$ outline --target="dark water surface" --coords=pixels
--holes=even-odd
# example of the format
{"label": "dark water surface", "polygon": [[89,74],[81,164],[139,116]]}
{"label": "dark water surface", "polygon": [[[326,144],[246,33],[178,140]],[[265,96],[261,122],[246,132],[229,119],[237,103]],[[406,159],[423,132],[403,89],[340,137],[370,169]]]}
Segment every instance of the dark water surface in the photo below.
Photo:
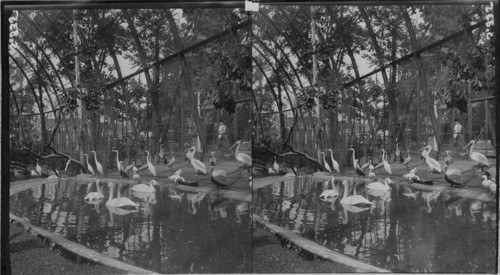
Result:
{"label": "dark water surface", "polygon": [[[33,224],[52,232],[58,233],[69,239],[101,253],[143,268],[161,273],[247,273],[252,271],[252,226],[248,209],[248,203],[222,199],[213,194],[184,193],[168,187],[157,188],[156,194],[151,196],[136,194],[124,184],[119,192],[115,186],[114,197],[119,193],[123,197],[127,197],[140,204],[139,211],[133,212],[114,208],[108,209],[105,204],[109,195],[109,190],[104,183],[100,185],[105,196],[101,203],[95,204],[86,203],[83,199],[87,193],[88,184],[79,184],[74,179],[58,183],[43,185],[26,190],[12,196],[10,202],[10,209],[13,214],[26,218]],[[96,191],[95,183],[91,185],[91,191]]]}
{"label": "dark water surface", "polygon": [[330,200],[322,200],[318,197],[325,189],[332,189],[332,184],[313,182],[309,179],[301,179],[294,182],[283,182],[274,184],[259,190],[253,198],[256,213],[271,222],[293,231],[328,248],[373,265],[399,272],[440,272],[495,273],[495,266],[497,258],[496,205],[452,196],[445,192],[426,192],[413,190],[409,187],[393,185],[391,191],[370,193],[363,184],[351,184],[349,196],[355,188],[358,195],[362,195],[374,203],[369,207],[343,206],[340,202],[345,188],[337,180],[334,185],[340,193],[338,197]]}

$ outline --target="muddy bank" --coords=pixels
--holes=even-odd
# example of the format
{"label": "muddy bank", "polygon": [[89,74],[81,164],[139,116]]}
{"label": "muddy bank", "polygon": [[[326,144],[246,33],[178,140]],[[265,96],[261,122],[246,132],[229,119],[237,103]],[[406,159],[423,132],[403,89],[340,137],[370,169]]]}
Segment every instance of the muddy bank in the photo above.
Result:
{"label": "muddy bank", "polygon": [[16,223],[11,223],[9,227],[9,243],[12,274],[125,274],[125,272],[117,269],[90,262],[82,258],[78,264],[76,256],[67,252],[57,249],[51,249],[50,246],[39,238],[29,233],[21,226],[17,226]]}
{"label": "muddy bank", "polygon": [[256,273],[346,273],[355,272],[352,268],[332,262],[320,259],[312,255],[296,251],[295,249],[289,250],[287,242],[282,242],[272,234],[261,228],[258,227],[253,230],[253,272]]}

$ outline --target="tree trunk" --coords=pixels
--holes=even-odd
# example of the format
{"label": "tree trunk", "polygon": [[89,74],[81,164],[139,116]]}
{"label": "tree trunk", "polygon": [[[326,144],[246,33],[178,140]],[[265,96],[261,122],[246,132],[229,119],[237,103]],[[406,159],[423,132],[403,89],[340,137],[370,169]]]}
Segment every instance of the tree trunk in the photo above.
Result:
{"label": "tree trunk", "polygon": [[[442,146],[442,139],[440,126],[435,115],[433,107],[434,100],[431,92],[428,86],[427,78],[421,57],[418,53],[415,58],[415,62],[418,68],[420,84],[425,96],[427,104],[427,112],[431,122],[434,132],[438,146],[438,152],[437,156],[439,157]],[[400,7],[410,38],[411,43],[413,51],[418,51],[419,47],[415,32],[409,16],[405,8]]]}
{"label": "tree trunk", "polygon": [[[182,68],[182,74],[188,95],[188,98],[191,109],[192,116],[193,116],[196,127],[197,132],[200,140],[202,152],[203,152],[200,158],[202,160],[205,152],[206,142],[205,130],[203,126],[203,122],[197,109],[195,98],[195,93],[191,82],[191,78],[189,74],[189,69],[186,61],[184,55],[180,55],[180,61]],[[170,10],[165,10],[165,14],[170,25],[171,32],[173,36],[176,46],[179,50],[183,50],[183,46],[180,39],[177,26]]]}

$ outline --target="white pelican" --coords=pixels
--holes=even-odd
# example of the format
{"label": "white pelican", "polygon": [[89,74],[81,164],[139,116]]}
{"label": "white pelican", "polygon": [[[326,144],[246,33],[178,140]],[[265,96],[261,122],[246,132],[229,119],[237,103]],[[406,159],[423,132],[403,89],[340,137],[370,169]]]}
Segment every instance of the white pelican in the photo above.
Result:
{"label": "white pelican", "polygon": [[409,146],[407,149],[407,156],[404,161],[403,164],[404,165],[405,165],[407,170],[408,170],[408,166],[411,160],[410,152],[409,151]]}
{"label": "white pelican", "polygon": [[194,157],[195,152],[196,148],[197,147],[194,146],[190,147],[186,153],[186,159],[189,160],[193,157]]}
{"label": "white pelican", "polygon": [[344,193],[343,197],[340,201],[341,204],[346,205],[362,205],[371,204],[373,203],[367,200],[367,199],[360,195],[356,195],[348,196],[348,183],[345,179],[342,183],[344,186]]}
{"label": "white pelican", "polygon": [[449,176],[453,175],[460,176],[461,176],[461,171],[457,169],[453,168],[449,168],[450,166],[446,164],[445,163],[445,168],[448,168],[444,170],[446,170],[446,174]]}
{"label": "white pelican", "polygon": [[332,172],[330,167],[328,163],[326,162],[325,153],[323,152],[319,152],[321,153],[323,157],[323,161],[325,169],[330,173]]}
{"label": "white pelican", "polygon": [[159,184],[154,180],[151,180],[149,184],[149,185],[141,183],[141,184],[134,185],[131,189],[132,190],[136,192],[138,192],[151,193],[156,192],[154,185],[155,186]]}
{"label": "white pelican", "polygon": [[134,171],[132,178],[136,180],[139,180],[140,179],[140,175],[136,172],[138,171]]}
{"label": "white pelican", "polygon": [[431,169],[431,172],[435,172],[440,173],[442,172],[441,166],[439,162],[429,156],[430,151],[431,147],[429,146],[425,147],[429,150],[425,156],[425,160],[427,164]]}
{"label": "white pelican", "polygon": [[183,182],[186,180],[179,174],[175,174],[168,177],[168,178],[174,181],[175,182],[181,181]]}
{"label": "white pelican", "polygon": [[195,170],[197,174],[201,174],[206,175],[207,173],[204,163],[197,159],[193,157],[190,159],[191,163],[191,164]]}
{"label": "white pelican", "polygon": [[40,175],[37,171],[33,170],[31,170],[30,173],[31,176],[35,177],[39,177]]}
{"label": "white pelican", "polygon": [[[421,155],[421,159],[425,159],[424,160],[428,157],[429,157],[429,155],[432,149],[432,146],[428,145],[423,148],[419,150],[422,151]],[[427,150],[429,151],[426,151]]]}
{"label": "white pelican", "polygon": [[156,176],[155,168],[153,164],[150,161],[150,153],[147,149],[146,151],[147,153],[146,161],[147,159],[147,165],[150,172],[152,174],[155,176]]}
{"label": "white pelican", "polygon": [[333,158],[333,150],[331,149],[326,149],[330,151],[332,164],[334,170],[338,172],[336,173],[340,173],[339,165],[337,161]]}
{"label": "white pelican", "polygon": [[391,171],[391,167],[388,162],[387,160],[386,151],[383,149],[380,150],[383,152],[382,159],[384,168],[388,174],[392,174]]}
{"label": "white pelican", "polygon": [[177,175],[182,175],[183,174],[181,169],[179,169],[175,171],[174,174]]}
{"label": "white pelican", "polygon": [[91,153],[94,153],[96,167],[98,172],[102,175],[104,175],[103,167],[102,166],[97,160],[96,151],[91,151]]}
{"label": "white pelican", "polygon": [[[85,196],[84,201],[88,203],[89,202],[100,200],[104,198],[104,196],[100,188],[100,184],[99,179],[95,182],[96,186],[97,192],[90,192]],[[89,186],[90,188],[90,185],[93,183],[90,183]]]}
{"label": "white pelican", "polygon": [[478,152],[473,152],[473,148],[475,144],[475,140],[471,140],[464,148],[464,149],[470,145],[470,151],[469,155],[472,160],[478,163],[479,166],[484,166],[489,167],[489,162],[487,158],[482,154]]}
{"label": "white pelican", "polygon": [[349,148],[348,151],[351,150],[353,151],[352,160],[354,169],[355,168],[357,167],[357,165],[355,157],[355,149],[353,148]]}
{"label": "white pelican", "polygon": [[114,183],[110,182],[109,181],[108,186],[110,189],[108,201],[106,202],[106,206],[109,207],[121,208],[124,207],[137,207],[140,206],[128,198],[124,197],[113,198],[114,188]]}
{"label": "white pelican", "polygon": [[71,161],[71,159],[68,159],[68,160],[65,167],[64,171],[67,171],[67,169]]}
{"label": "white pelican", "polygon": [[117,169],[119,173],[120,171],[120,163],[118,154],[119,154],[118,150],[114,149],[113,148],[112,152],[116,152],[116,159]]}
{"label": "white pelican", "polygon": [[377,176],[376,175],[373,170],[370,170],[368,176],[368,177],[373,179]]}
{"label": "white pelican", "polygon": [[491,184],[495,183],[492,180],[488,179],[489,178],[485,175],[482,175],[483,180],[482,182],[482,186],[489,190],[489,189],[491,185]]}
{"label": "white pelican", "polygon": [[94,174],[94,170],[88,161],[88,155],[86,154],[83,155],[86,157],[87,163],[87,168],[91,174]]}
{"label": "white pelican", "polygon": [[490,192],[494,194],[498,193],[497,192],[497,184],[494,182],[492,182],[489,188],[490,188]]}
{"label": "white pelican", "polygon": [[42,174],[42,169],[40,165],[39,164],[39,160],[37,157],[36,167],[36,169],[35,167],[37,173],[40,175]]}
{"label": "white pelican", "polygon": [[328,189],[323,191],[320,195],[320,199],[324,200],[325,199],[329,199],[335,197],[339,195],[339,193],[337,189],[334,184],[335,180],[335,177],[333,177],[328,181],[324,183],[328,184],[330,181],[332,184],[332,189]]}
{"label": "white pelican", "polygon": [[452,187],[462,187],[463,185],[464,184],[460,181],[460,177],[454,174],[448,173],[448,165],[445,165],[445,180],[449,183],[450,183]]}
{"label": "white pelican", "polygon": [[[365,168],[368,168],[371,164],[371,160],[372,159],[368,158],[368,161],[359,168],[363,171],[367,169]],[[359,162],[358,165],[359,167]]]}
{"label": "white pelican", "polygon": [[278,172],[280,167],[279,166],[277,162],[276,161],[276,156],[274,156],[274,160],[273,169],[277,172]]}
{"label": "white pelican", "polygon": [[400,159],[401,159],[401,152],[399,148],[399,142],[396,142],[396,146],[395,157],[395,162]]}
{"label": "white pelican", "polygon": [[211,159],[210,157],[209,162],[211,166],[215,166],[215,165],[217,161],[216,157],[214,156],[214,152],[211,152]]}
{"label": "white pelican", "polygon": [[171,168],[171,172],[173,170],[173,166],[175,163],[175,157],[173,151],[171,151],[172,155],[172,157],[168,162],[166,165]]}
{"label": "white pelican", "polygon": [[222,170],[214,170],[214,166],[211,166],[211,179],[210,177],[211,182],[217,186],[217,190],[218,189],[223,186],[225,187],[229,186],[229,184],[227,180],[227,175],[226,171]]}
{"label": "white pelican", "polygon": [[405,178],[411,181],[414,179],[420,180],[420,179],[416,174],[416,168],[413,169],[408,173],[402,176]]}
{"label": "white pelican", "polygon": [[251,167],[252,165],[252,158],[248,155],[240,152],[239,150],[241,143],[241,141],[237,141],[230,149],[236,145],[237,145],[235,152],[235,158],[245,166],[247,166]]}
{"label": "white pelican", "polygon": [[450,151],[448,150],[446,150],[446,153],[447,155],[444,160],[446,161],[444,162],[448,165],[450,164],[452,159],[450,155]]}
{"label": "white pelican", "polygon": [[368,184],[367,187],[368,189],[373,190],[379,190],[386,191],[391,189],[391,186],[390,188],[389,183],[393,183],[392,182],[390,178],[386,178],[384,181],[384,183],[378,182],[373,182]]}
{"label": "white pelican", "polygon": [[268,169],[268,173],[271,174],[277,174],[278,172],[272,168],[270,166]]}

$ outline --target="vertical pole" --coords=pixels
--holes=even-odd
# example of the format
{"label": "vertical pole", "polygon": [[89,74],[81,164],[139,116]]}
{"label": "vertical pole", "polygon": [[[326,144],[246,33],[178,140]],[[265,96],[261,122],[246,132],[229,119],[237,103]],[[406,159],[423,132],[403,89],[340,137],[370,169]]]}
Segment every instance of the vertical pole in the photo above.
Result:
{"label": "vertical pole", "polygon": [[484,100],[485,119],[485,134],[484,138],[485,144],[485,156],[488,156],[488,148],[487,144],[488,138],[488,109],[487,111],[488,105],[486,97]]}
{"label": "vertical pole", "polygon": [[468,86],[468,124],[468,139],[471,140],[473,135],[472,130],[472,111],[471,94],[471,85],[469,81]]}
{"label": "vertical pole", "polygon": [[[76,54],[75,55],[75,86],[79,93],[80,91],[80,68],[78,55],[79,51],[79,46],[80,42],[78,38],[77,26],[76,15],[77,10],[73,10],[72,14],[73,24],[73,40]],[[83,163],[83,140],[84,136],[83,131],[83,113],[82,102],[80,98],[77,98],[78,112],[77,126],[78,138],[78,142],[76,150],[79,151],[79,157],[81,162]]]}
{"label": "vertical pole", "polygon": [[416,89],[417,97],[417,107],[416,105],[417,117],[416,121],[417,127],[417,149],[421,148],[420,147],[420,123],[421,125],[420,116],[420,105],[421,107],[420,98],[420,92],[419,81],[417,81],[417,91]]}
{"label": "vertical pole", "polygon": [[[316,31],[314,17],[314,10],[313,6],[310,7],[311,19],[311,41],[313,53],[312,59],[313,71],[313,86],[316,90],[317,78],[317,67],[316,44]],[[316,143],[317,159],[320,159],[320,150],[321,146],[320,135],[320,107],[319,98],[315,98],[316,127],[317,129],[315,139],[316,139]]]}
{"label": "vertical pole", "polygon": [[180,97],[181,105],[180,103],[181,109],[181,135],[180,146],[181,151],[183,151],[185,150],[184,145],[184,93],[183,89],[184,83],[185,82],[181,81],[181,86]]}

